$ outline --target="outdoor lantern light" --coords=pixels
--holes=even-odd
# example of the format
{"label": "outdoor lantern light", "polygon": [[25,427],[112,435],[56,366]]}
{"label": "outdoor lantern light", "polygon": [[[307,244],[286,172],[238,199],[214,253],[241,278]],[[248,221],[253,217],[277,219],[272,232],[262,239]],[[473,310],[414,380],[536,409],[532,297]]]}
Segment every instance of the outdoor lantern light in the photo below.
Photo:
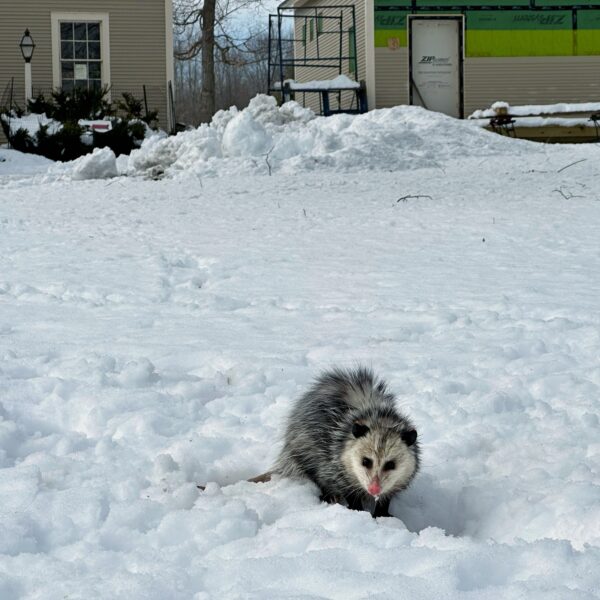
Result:
{"label": "outdoor lantern light", "polygon": [[29,29],[26,29],[24,34],[19,45],[24,59],[26,63],[30,63],[35,48],[35,44],[30,34]]}
{"label": "outdoor lantern light", "polygon": [[26,104],[32,97],[32,84],[31,63],[31,59],[35,48],[35,44],[30,34],[29,29],[26,29],[19,45],[22,54],[25,61],[25,98]]}

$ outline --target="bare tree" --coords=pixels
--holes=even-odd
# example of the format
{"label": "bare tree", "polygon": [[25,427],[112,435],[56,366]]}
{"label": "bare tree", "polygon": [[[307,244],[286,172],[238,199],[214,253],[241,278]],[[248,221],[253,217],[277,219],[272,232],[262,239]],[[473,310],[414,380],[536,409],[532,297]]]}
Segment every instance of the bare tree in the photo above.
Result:
{"label": "bare tree", "polygon": [[259,93],[266,91],[268,76],[268,36],[265,30],[255,34],[252,39],[248,41],[247,46],[244,52],[233,50],[229,55],[229,59],[226,63],[217,59],[216,70],[218,81],[216,92],[216,108],[227,108],[233,105],[240,107],[246,106],[252,97]]}
{"label": "bare tree", "polygon": [[[260,4],[262,0],[174,0],[174,16],[177,37],[176,56],[179,61],[193,61],[196,67],[201,66],[198,121],[209,123],[217,107],[217,94],[215,74],[215,56],[221,65],[238,65],[253,61],[253,52],[252,47],[254,34],[238,24],[236,25],[233,18],[239,12]],[[196,60],[199,55],[202,65],[198,65]],[[179,73],[185,71],[179,68]]]}

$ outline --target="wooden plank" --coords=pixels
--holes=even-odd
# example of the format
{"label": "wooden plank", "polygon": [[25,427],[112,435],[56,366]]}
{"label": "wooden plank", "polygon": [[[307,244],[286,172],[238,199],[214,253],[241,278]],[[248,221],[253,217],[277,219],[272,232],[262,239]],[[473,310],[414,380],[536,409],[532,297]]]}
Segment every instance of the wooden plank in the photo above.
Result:
{"label": "wooden plank", "polygon": [[[517,139],[525,139],[533,141],[541,141],[557,143],[567,143],[596,142],[600,141],[598,135],[594,126],[584,126],[580,125],[572,126],[552,126],[530,127],[520,127],[517,121],[514,128]],[[495,131],[491,126],[484,127],[490,131]]]}

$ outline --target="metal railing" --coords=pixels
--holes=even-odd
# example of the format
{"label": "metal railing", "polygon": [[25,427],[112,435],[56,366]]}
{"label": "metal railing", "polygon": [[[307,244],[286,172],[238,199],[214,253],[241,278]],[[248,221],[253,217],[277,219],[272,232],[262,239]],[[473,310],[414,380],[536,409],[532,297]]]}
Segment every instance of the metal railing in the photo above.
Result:
{"label": "metal railing", "polygon": [[[359,62],[357,53],[356,30],[356,17],[354,5],[338,4],[321,4],[296,7],[279,6],[276,14],[269,14],[268,63],[268,93],[280,96],[283,102],[292,99],[292,88],[285,81],[293,78],[301,81],[330,79],[343,74],[359,83]],[[343,92],[357,105],[347,107],[347,111],[359,111],[363,103],[358,101],[357,94],[348,90],[331,88],[327,91],[327,95],[331,93],[337,95],[337,104],[341,108]],[[305,105],[307,94],[318,94],[321,113],[329,102],[320,89],[295,92],[302,95]],[[316,77],[311,77],[311,72],[315,72]]]}

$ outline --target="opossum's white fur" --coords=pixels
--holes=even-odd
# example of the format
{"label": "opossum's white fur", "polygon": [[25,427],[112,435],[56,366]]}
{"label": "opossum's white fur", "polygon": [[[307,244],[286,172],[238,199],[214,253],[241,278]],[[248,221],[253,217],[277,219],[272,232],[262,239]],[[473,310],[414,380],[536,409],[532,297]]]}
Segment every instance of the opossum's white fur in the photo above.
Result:
{"label": "opossum's white fur", "polygon": [[376,501],[374,516],[386,515],[389,502],[394,493],[407,487],[419,468],[419,448],[416,442],[416,431],[410,421],[397,410],[395,398],[387,389],[386,384],[366,368],[351,370],[334,369],[323,373],[306,393],[296,401],[288,420],[283,447],[273,471],[288,477],[307,478],[318,484],[323,500],[345,502],[352,508],[367,509]]}
{"label": "opossum's white fur", "polygon": [[[388,430],[380,428],[378,424],[371,424],[370,433],[361,438],[347,442],[341,456],[341,460],[348,472],[353,472],[357,480],[366,491],[371,480],[369,473],[362,464],[363,457],[370,457],[374,463],[371,471],[379,474],[381,485],[380,497],[384,497],[406,487],[415,474],[417,467],[417,459],[414,453],[410,451],[401,437],[394,432],[391,436]],[[384,465],[391,460],[395,461],[395,468],[391,470],[384,469]]]}

